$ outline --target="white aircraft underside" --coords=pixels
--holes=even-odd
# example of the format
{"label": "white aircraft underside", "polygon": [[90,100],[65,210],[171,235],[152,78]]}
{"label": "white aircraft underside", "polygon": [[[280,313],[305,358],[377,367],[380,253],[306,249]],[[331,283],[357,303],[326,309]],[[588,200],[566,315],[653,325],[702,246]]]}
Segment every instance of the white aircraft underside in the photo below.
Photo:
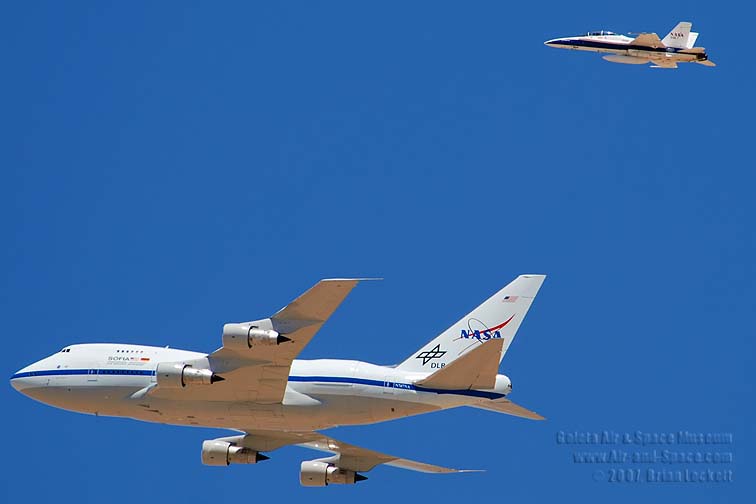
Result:
{"label": "white aircraft underside", "polygon": [[522,275],[396,367],[388,367],[352,360],[300,360],[294,359],[358,282],[354,279],[323,280],[269,319],[224,325],[221,348],[210,354],[160,347],[103,343],[72,345],[15,373],[11,378],[12,387],[36,400],[63,409],[98,415],[126,417],[153,422],[234,429],[239,435],[203,442],[202,459],[205,464],[255,463],[268,457],[261,454],[292,444],[328,452],[333,456],[301,463],[301,484],[320,487],[332,483],[353,483],[365,478],[359,474],[381,463],[418,471],[440,473],[463,471],[398,458],[339,442],[315,430],[344,425],[367,424],[465,405],[532,419],[543,418],[507,400],[512,381],[498,373],[499,364],[545,278],[541,275]]}
{"label": "white aircraft underside", "polygon": [[694,46],[699,34],[695,32],[691,32],[692,24],[688,22],[680,22],[664,39],[660,39],[656,33],[643,33],[633,38],[607,31],[590,32],[584,35],[559,38],[548,40],[544,44],[551,47],[574,50],[609,53],[602,58],[613,63],[634,64],[643,64],[652,63],[654,68],[677,68],[677,64],[691,62],[709,66],[716,66],[708,58],[704,48]]}

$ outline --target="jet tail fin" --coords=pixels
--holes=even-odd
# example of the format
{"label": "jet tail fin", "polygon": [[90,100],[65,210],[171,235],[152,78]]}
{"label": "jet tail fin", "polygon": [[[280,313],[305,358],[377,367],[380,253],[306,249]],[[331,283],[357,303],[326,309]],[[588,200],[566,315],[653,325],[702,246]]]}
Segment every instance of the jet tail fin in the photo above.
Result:
{"label": "jet tail fin", "polygon": [[687,44],[687,48],[690,49],[694,47],[697,39],[699,35],[699,33],[695,32],[690,32]]}
{"label": "jet tail fin", "polygon": [[[673,30],[662,39],[662,43],[667,47],[681,49],[685,49],[693,47],[691,40],[691,31],[692,23],[688,22],[680,22],[672,29]],[[693,44],[699,35],[696,32],[694,37],[692,37]]]}
{"label": "jet tail fin", "polygon": [[468,352],[444,367],[415,384],[424,387],[439,389],[468,390],[475,389],[491,389],[495,387],[501,352],[503,344],[503,339],[492,339]]}
{"label": "jet tail fin", "polygon": [[534,412],[516,404],[507,399],[503,398],[502,399],[492,400],[481,403],[468,405],[471,407],[510,415],[533,420],[545,420],[545,418],[537,413]]}
{"label": "jet tail fin", "polygon": [[[530,274],[518,277],[434,339],[426,344],[400,364],[398,368],[404,371],[429,373],[443,368],[490,340],[502,339],[497,362],[501,361],[531,305],[546,276]],[[488,351],[496,347],[488,347]]]}

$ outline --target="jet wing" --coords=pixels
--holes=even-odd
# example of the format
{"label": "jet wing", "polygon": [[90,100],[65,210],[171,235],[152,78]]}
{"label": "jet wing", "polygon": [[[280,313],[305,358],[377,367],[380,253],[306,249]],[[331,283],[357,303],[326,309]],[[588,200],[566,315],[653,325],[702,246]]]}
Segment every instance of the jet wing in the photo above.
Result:
{"label": "jet wing", "polygon": [[320,281],[270,318],[273,328],[291,340],[279,345],[262,345],[241,351],[225,348],[220,348],[211,354],[210,358],[216,361],[235,360],[270,363],[288,367],[293,359],[300,353],[360,280],[356,279],[326,279]]}
{"label": "jet wing", "polygon": [[644,33],[637,36],[629,45],[634,46],[639,46],[655,48],[659,48],[666,47],[659,38],[656,33]]}
{"label": "jet wing", "polygon": [[[263,325],[284,337],[280,344],[255,345],[248,347],[246,343],[240,348],[222,347],[203,359],[186,363],[199,368],[209,368],[223,379],[208,387],[194,387],[181,390],[182,395],[190,394],[194,400],[223,401],[248,401],[266,404],[281,403],[285,392],[292,361],[304,348],[356,285],[360,279],[324,279],[268,319],[233,325],[245,327]],[[151,396],[159,397],[176,393],[158,387],[148,392]]]}
{"label": "jet wing", "polygon": [[253,430],[245,430],[245,435],[235,436],[218,439],[240,446],[246,447],[258,451],[271,451],[284,446],[295,445],[333,454],[334,456],[318,460],[334,464],[341,468],[359,472],[366,472],[378,465],[383,464],[409,470],[428,473],[443,473],[476,472],[472,470],[463,470],[444,467],[406,459],[363,448],[342,442],[318,432],[288,432]]}

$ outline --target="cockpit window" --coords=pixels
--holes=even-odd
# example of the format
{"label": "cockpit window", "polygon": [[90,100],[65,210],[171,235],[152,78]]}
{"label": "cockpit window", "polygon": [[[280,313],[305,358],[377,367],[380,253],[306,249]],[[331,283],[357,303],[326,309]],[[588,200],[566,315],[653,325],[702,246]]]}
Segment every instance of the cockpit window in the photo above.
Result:
{"label": "cockpit window", "polygon": [[587,36],[599,36],[612,35],[616,35],[616,33],[609,31],[602,30],[600,31],[596,31],[587,33]]}

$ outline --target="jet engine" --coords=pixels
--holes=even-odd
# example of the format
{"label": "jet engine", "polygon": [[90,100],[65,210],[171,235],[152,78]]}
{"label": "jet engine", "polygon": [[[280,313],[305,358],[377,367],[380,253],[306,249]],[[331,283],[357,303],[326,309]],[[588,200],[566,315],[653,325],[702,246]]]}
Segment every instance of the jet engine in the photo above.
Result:
{"label": "jet engine", "polygon": [[[225,324],[223,328],[222,339],[223,347],[238,350],[246,350],[256,346],[265,345],[277,345],[291,340],[272,329],[272,323],[270,319],[263,320],[243,324],[235,323]],[[270,327],[266,330],[264,327]]]}
{"label": "jet engine", "polygon": [[650,60],[632,56],[618,55],[607,55],[602,57],[604,60],[615,63],[628,64],[647,64]]}
{"label": "jet engine", "polygon": [[326,486],[330,484],[353,484],[359,481],[368,479],[354,471],[340,468],[332,464],[318,460],[312,461],[305,461],[301,463],[300,481],[303,486],[319,487]]}
{"label": "jet engine", "polygon": [[203,442],[201,458],[204,465],[215,466],[227,466],[231,464],[253,464],[270,458],[252,449],[235,445],[226,441],[216,440],[207,440]]}
{"label": "jet engine", "polygon": [[156,371],[156,380],[159,387],[172,388],[184,388],[189,385],[209,385],[225,379],[208,369],[199,369],[183,363],[158,363]]}

